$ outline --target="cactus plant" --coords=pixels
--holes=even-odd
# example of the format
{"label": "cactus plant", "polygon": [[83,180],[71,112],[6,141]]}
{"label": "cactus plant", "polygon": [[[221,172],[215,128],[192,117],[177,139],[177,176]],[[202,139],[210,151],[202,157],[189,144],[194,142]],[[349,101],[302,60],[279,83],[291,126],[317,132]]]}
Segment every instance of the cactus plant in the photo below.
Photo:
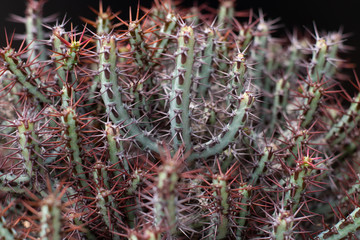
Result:
{"label": "cactus plant", "polygon": [[45,0],[27,0],[26,17],[12,16],[16,20],[26,24],[26,36],[19,49],[13,49],[14,35],[5,34],[7,45],[0,49],[1,74],[0,149],[0,239],[15,239],[206,239],[343,239],[358,235],[360,213],[358,198],[360,169],[358,160],[360,107],[360,83],[355,73],[354,86],[359,93],[353,97],[342,88],[339,77],[346,64],[339,56],[345,49],[343,32],[320,33],[314,26],[314,34],[294,34],[287,38],[275,38],[273,32],[278,30],[277,20],[267,20],[261,11],[236,11],[233,0],[220,0],[218,11],[204,7],[183,9],[170,0],[155,0],[151,9],[138,10],[125,21],[100,3],[95,21],[83,18],[86,25],[78,30],[67,22],[41,16]]}

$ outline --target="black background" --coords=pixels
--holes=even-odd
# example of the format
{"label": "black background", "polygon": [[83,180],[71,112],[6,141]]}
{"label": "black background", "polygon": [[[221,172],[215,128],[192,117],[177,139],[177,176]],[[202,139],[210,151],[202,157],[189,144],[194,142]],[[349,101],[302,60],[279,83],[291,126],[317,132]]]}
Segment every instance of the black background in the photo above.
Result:
{"label": "black background", "polygon": [[[313,30],[313,22],[315,22],[319,30],[336,31],[341,27],[344,29],[343,33],[353,33],[346,41],[346,45],[354,47],[354,50],[346,54],[345,58],[350,60],[357,65],[357,71],[359,76],[360,60],[360,13],[359,8],[354,5],[358,0],[292,0],[247,0],[238,0],[236,4],[237,10],[243,10],[251,8],[257,10],[261,8],[268,18],[273,19],[280,17],[283,28],[277,31],[284,32],[287,30],[291,31],[295,27],[302,29],[306,27]],[[58,12],[61,19],[66,14],[76,26],[82,24],[79,18],[80,15],[94,20],[95,15],[89,10],[88,5],[98,9],[98,0],[49,0],[45,6],[45,16]],[[18,33],[24,33],[24,28],[21,24],[13,23],[6,21],[10,13],[12,13],[23,16],[24,12],[25,0],[0,0],[0,46],[5,46],[4,33],[4,26],[9,33],[14,30]],[[130,5],[135,12],[138,0],[103,0],[103,6],[110,6],[114,12],[121,10],[121,18],[127,19]],[[218,4],[218,0],[197,0],[199,4],[206,3],[211,7],[217,8]],[[146,7],[150,7],[153,1],[151,0],[141,0],[140,4]],[[194,5],[195,1],[183,0],[183,6],[189,6]]]}

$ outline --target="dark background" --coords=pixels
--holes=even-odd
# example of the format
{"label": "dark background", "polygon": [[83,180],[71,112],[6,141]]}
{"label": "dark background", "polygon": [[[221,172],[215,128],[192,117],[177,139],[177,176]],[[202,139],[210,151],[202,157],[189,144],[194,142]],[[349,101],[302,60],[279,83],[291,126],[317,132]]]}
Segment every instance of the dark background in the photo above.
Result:
{"label": "dark background", "polygon": [[[284,32],[284,29],[291,31],[295,26],[302,30],[305,26],[313,31],[313,22],[315,22],[319,30],[336,31],[343,27],[343,33],[352,33],[345,44],[354,47],[354,50],[343,56],[357,65],[357,71],[360,76],[360,13],[355,4],[358,0],[292,0],[247,0],[238,0],[236,4],[238,10],[243,10],[251,8],[257,10],[261,8],[268,18],[273,19],[279,17],[284,27],[277,31]],[[88,8],[89,5],[98,10],[98,0],[49,0],[45,7],[45,16],[55,13],[59,13],[60,20],[66,14],[76,26],[83,23],[78,19],[80,15],[94,20],[95,15]],[[25,0],[1,0],[0,11],[0,46],[5,46],[4,33],[4,26],[8,32],[15,30],[19,33],[24,33],[24,27],[20,24],[12,23],[6,20],[11,12],[12,13],[23,16],[24,12]],[[121,10],[121,18],[127,19],[130,5],[135,12],[138,0],[103,0],[104,7],[110,5],[114,12]],[[218,4],[218,0],[197,0],[199,4],[206,3],[210,6],[216,8]],[[141,5],[147,7],[151,7],[152,0],[140,0]],[[183,6],[191,6],[196,1],[183,0]]]}

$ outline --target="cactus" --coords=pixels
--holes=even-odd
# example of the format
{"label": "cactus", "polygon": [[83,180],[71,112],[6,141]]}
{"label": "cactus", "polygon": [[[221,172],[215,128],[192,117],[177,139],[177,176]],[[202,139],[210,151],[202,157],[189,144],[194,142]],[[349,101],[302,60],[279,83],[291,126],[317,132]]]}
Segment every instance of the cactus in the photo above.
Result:
{"label": "cactus", "polygon": [[[360,225],[358,151],[359,147],[360,95],[351,96],[341,85],[339,77],[346,65],[339,57],[346,48],[342,32],[321,33],[314,26],[314,35],[295,34],[283,39],[274,38],[273,32],[278,30],[277,20],[265,19],[263,12],[237,11],[234,0],[220,0],[218,11],[205,7],[183,9],[170,0],[156,0],[150,10],[137,8],[136,15],[124,20],[100,3],[94,20],[82,18],[86,25],[80,30],[66,22],[42,16],[44,0],[27,0],[26,17],[12,16],[14,20],[24,23],[26,28],[25,38],[18,49],[13,48],[14,35],[5,34],[7,45],[0,49],[0,103],[3,108],[0,112],[0,239],[130,239],[134,240],[187,239],[341,239],[357,236]],[[360,93],[360,82],[355,73],[353,85]]]}

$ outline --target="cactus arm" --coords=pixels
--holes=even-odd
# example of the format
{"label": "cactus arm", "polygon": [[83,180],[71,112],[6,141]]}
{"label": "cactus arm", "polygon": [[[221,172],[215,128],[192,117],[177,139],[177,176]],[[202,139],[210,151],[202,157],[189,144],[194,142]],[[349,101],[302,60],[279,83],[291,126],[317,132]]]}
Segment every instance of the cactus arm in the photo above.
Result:
{"label": "cactus arm", "polygon": [[214,54],[213,50],[214,48],[214,38],[215,34],[214,29],[210,28],[207,28],[204,30],[205,34],[206,42],[204,42],[205,46],[204,47],[203,54],[201,57],[201,64],[198,69],[197,72],[196,78],[199,79],[199,83],[197,97],[201,98],[206,95],[205,94],[207,90],[210,86],[209,85],[209,79],[212,72],[212,66]]}
{"label": "cactus arm", "polygon": [[215,39],[216,44],[215,48],[216,58],[216,62],[218,65],[218,70],[221,72],[227,72],[229,67],[227,61],[229,60],[225,59],[229,56],[229,53],[230,49],[229,48],[228,35],[221,35],[221,34],[218,29],[216,32],[217,35]]}
{"label": "cactus arm", "polygon": [[0,236],[4,238],[4,240],[16,240],[16,231],[12,228],[7,226],[7,224],[5,218],[2,216],[0,216]]}
{"label": "cactus arm", "polygon": [[[323,95],[323,90],[321,86],[318,86],[325,73],[325,70],[330,69],[329,64],[328,56],[329,50],[331,55],[335,56],[338,52],[333,52],[339,48],[336,47],[337,43],[331,49],[325,39],[319,38],[316,42],[313,52],[312,58],[312,62],[310,66],[308,80],[309,84],[307,85],[307,89],[306,91],[309,95],[305,100],[304,106],[305,110],[300,111],[300,115],[302,115],[303,121],[301,125],[302,127],[306,127],[313,121],[314,115],[317,110]],[[329,72],[327,77],[332,77]]]}
{"label": "cactus arm", "polygon": [[28,58],[30,62],[34,60],[38,52],[40,52],[39,60],[44,61],[46,60],[46,49],[44,44],[39,44],[33,41],[44,40],[43,23],[42,10],[44,2],[42,1],[39,2],[34,0],[32,4],[27,4],[26,15],[25,20],[26,38],[26,42],[29,47]]}
{"label": "cactus arm", "polygon": [[324,72],[327,76],[331,77],[332,76],[336,73],[337,65],[336,63],[332,63],[331,61],[337,61],[337,56],[339,52],[340,45],[342,41],[341,38],[341,34],[335,33],[330,36],[332,43],[333,44],[328,47],[330,48],[328,51],[328,60],[325,64]]}
{"label": "cactus arm", "polygon": [[41,221],[40,238],[43,240],[58,240],[62,239],[60,234],[61,224],[61,209],[57,206],[50,206],[46,204],[44,204],[41,208]]}
{"label": "cactus arm", "polygon": [[234,5],[234,0],[225,0],[220,2],[220,6],[218,14],[217,23],[217,25],[221,27],[222,28],[227,28],[232,26],[230,20],[231,22],[234,17],[234,11],[235,13]]}
{"label": "cactus arm", "polygon": [[161,40],[155,43],[155,51],[153,59],[156,61],[154,61],[149,62],[150,66],[156,65],[155,64],[157,59],[161,57],[161,55],[166,49],[168,45],[170,40],[167,36],[171,36],[171,35],[176,28],[177,24],[177,18],[173,12],[169,12],[166,16],[165,23],[161,26],[159,34],[161,36],[165,36]]}
{"label": "cactus arm", "polygon": [[291,137],[293,140],[294,141],[290,143],[292,146],[286,158],[286,162],[289,164],[295,159],[295,155],[294,154],[298,152],[298,149],[301,149],[304,145],[304,143],[307,139],[308,141],[309,136],[307,131],[302,131],[297,134],[295,134]]}
{"label": "cactus arm", "polygon": [[24,161],[25,168],[29,176],[33,176],[34,172],[33,171],[33,165],[34,163],[32,157],[34,157],[32,151],[28,149],[31,144],[32,140],[33,139],[29,138],[28,133],[33,131],[34,126],[31,122],[29,123],[26,119],[25,122],[23,122],[18,126],[19,142],[21,149],[21,151]]}
{"label": "cactus arm", "polygon": [[127,160],[123,157],[124,153],[123,154],[124,150],[122,141],[117,141],[116,138],[119,137],[119,131],[116,127],[111,125],[112,124],[106,124],[105,129],[107,140],[109,152],[111,165],[115,167],[113,168],[120,169],[119,163],[119,159],[126,171],[129,172],[129,166]]}
{"label": "cactus arm", "polygon": [[236,240],[240,240],[243,239],[242,232],[242,228],[247,227],[245,226],[246,220],[246,216],[248,215],[249,211],[249,206],[248,202],[250,199],[251,193],[249,189],[251,189],[251,185],[248,185],[248,186],[244,184],[239,190],[239,194],[241,195],[241,209],[238,218],[236,219],[237,225],[236,236]]}
{"label": "cactus arm", "polygon": [[146,41],[141,26],[138,22],[131,22],[129,25],[129,31],[128,33],[129,37],[129,41],[132,48],[131,50],[134,54],[135,61],[137,66],[141,69],[142,68],[146,71],[148,67],[149,57],[148,52],[149,54],[149,47],[145,41]]}
{"label": "cactus arm", "polygon": [[97,186],[104,186],[108,189],[110,189],[109,182],[110,179],[108,175],[108,167],[102,162],[98,160],[94,165],[93,168],[93,177],[95,182]]}
{"label": "cactus arm", "polygon": [[23,193],[25,192],[24,186],[30,184],[30,183],[31,177],[30,179],[29,175],[24,173],[19,175],[15,175],[15,174],[10,172],[5,174],[0,172],[0,191],[8,192]]}
{"label": "cactus arm", "polygon": [[169,159],[164,165],[160,170],[158,176],[156,193],[157,197],[154,198],[157,199],[154,206],[155,214],[155,226],[160,227],[165,223],[165,226],[171,234],[175,234],[178,230],[178,224],[177,191],[176,187],[180,178],[179,174],[176,172],[178,171],[176,163],[172,162],[176,160]]}
{"label": "cactus arm", "polygon": [[173,141],[174,150],[176,151],[183,143],[186,151],[191,148],[190,119],[189,113],[190,95],[190,91],[192,79],[192,70],[194,59],[194,52],[195,38],[192,26],[185,26],[181,28],[178,38],[178,47],[176,61],[176,66],[173,73],[174,78],[172,81],[172,89],[170,95],[170,103],[169,116],[171,123],[171,134]]}
{"label": "cactus arm", "polygon": [[17,77],[17,81],[27,89],[34,97],[38,98],[41,102],[46,103],[50,103],[50,99],[41,92],[39,91],[38,86],[33,85],[35,84],[30,83],[29,78],[31,76],[30,69],[28,72],[27,68],[21,67],[26,64],[19,58],[14,56],[16,53],[14,49],[8,48],[10,49],[5,49],[0,52],[0,55],[7,64],[7,69]]}
{"label": "cactus arm", "polygon": [[313,168],[312,164],[313,158],[306,156],[304,156],[297,164],[297,165],[295,169],[291,174],[288,187],[290,188],[286,190],[285,196],[283,202],[284,202],[284,206],[288,206],[290,203],[293,210],[295,213],[300,202],[301,196],[301,195],[304,191],[307,184],[306,183],[306,178],[310,176],[312,172]]}
{"label": "cactus arm", "polygon": [[229,201],[228,197],[229,197],[228,189],[226,180],[224,179],[220,176],[217,176],[219,177],[213,179],[212,186],[214,188],[214,192],[213,194],[214,196],[219,198],[220,200],[219,206],[218,206],[220,210],[215,212],[211,217],[212,222],[214,223],[209,230],[210,232],[210,236],[216,236],[216,239],[223,239],[227,236],[228,232],[229,224],[228,216],[229,212],[229,206],[228,201]]}
{"label": "cactus arm", "polygon": [[[100,36],[109,34],[113,29],[115,26],[113,25],[111,20],[116,16],[111,16],[111,10],[109,7],[104,13],[103,9],[102,2],[100,2],[100,11],[98,12],[98,16],[96,22],[93,22],[87,19],[83,18],[82,18],[85,22],[89,23],[95,27],[96,29],[96,34]],[[89,98],[90,102],[93,102],[95,98],[95,93],[98,87],[99,83],[99,75],[95,75],[91,84],[90,90],[89,93]],[[96,52],[100,52],[101,48],[100,41],[96,41]],[[97,63],[92,63],[91,66],[92,70],[95,71],[99,68]]]}
{"label": "cactus arm", "polygon": [[73,98],[75,95],[73,88],[64,86],[61,92],[62,102],[62,111],[60,115],[64,131],[63,132],[65,142],[65,145],[68,150],[70,161],[76,163],[74,170],[75,174],[79,176],[81,180],[81,184],[85,187],[87,186],[86,182],[86,178],[84,174],[82,155],[81,153],[82,151],[80,143],[80,138],[78,128],[80,128],[78,121],[79,117],[76,111],[76,107],[72,104]]}
{"label": "cactus arm", "polygon": [[232,103],[236,101],[236,97],[240,95],[241,92],[243,92],[244,85],[245,79],[245,75],[247,68],[244,55],[243,53],[238,53],[235,57],[231,68],[229,72],[230,82],[229,80],[228,89],[229,93],[228,98],[228,104]]}
{"label": "cactus arm", "polygon": [[226,126],[226,131],[218,136],[217,136],[215,140],[211,140],[204,144],[205,148],[202,152],[198,153],[192,153],[187,159],[191,162],[199,158],[206,158],[214,155],[220,152],[232,141],[234,141],[234,138],[239,129],[245,125],[247,118],[247,113],[253,104],[254,98],[249,92],[245,92],[241,97],[238,109],[235,111],[234,116],[231,123]]}
{"label": "cactus arm", "polygon": [[66,73],[62,63],[63,57],[59,54],[57,53],[61,53],[64,51],[62,50],[63,46],[62,43],[58,36],[66,38],[63,33],[64,33],[64,29],[60,28],[62,27],[58,27],[53,29],[53,33],[51,37],[53,50],[55,53],[51,56],[55,63],[55,64],[57,71],[58,78],[58,83],[59,87],[63,88],[63,82],[67,81],[66,80]]}
{"label": "cactus arm", "polygon": [[266,162],[267,163],[270,163],[273,159],[274,157],[273,152],[271,147],[265,147],[262,155],[260,159],[254,172],[252,173],[251,178],[249,182],[253,185],[256,185],[258,179],[263,172],[265,167]]}
{"label": "cactus arm", "polygon": [[78,126],[76,121],[77,117],[77,114],[74,108],[70,107],[67,107],[67,108],[63,110],[61,119],[65,129],[64,134],[67,137],[68,147],[70,151],[70,157],[76,164],[74,171],[75,170],[76,174],[79,174],[79,177],[85,181],[81,181],[82,185],[86,186],[84,171],[82,165],[81,150],[79,144],[79,137],[77,132],[77,128]]}
{"label": "cactus arm", "polygon": [[327,52],[328,50],[328,46],[324,38],[318,38],[316,42],[313,52],[312,58],[312,62],[313,66],[310,70],[310,80],[314,82],[321,78],[324,73]]}
{"label": "cactus arm", "polygon": [[280,212],[275,215],[275,219],[273,228],[273,239],[280,240],[285,240],[290,238],[293,236],[292,229],[294,222],[294,218],[291,212],[289,212],[285,210],[280,210]]}
{"label": "cactus arm", "polygon": [[304,129],[305,128],[314,120],[314,115],[318,108],[321,99],[323,95],[323,90],[321,87],[311,86],[310,86],[308,90],[308,96],[305,101],[304,107],[305,109],[304,110],[300,112],[302,121],[301,125]]}
{"label": "cactus arm", "polygon": [[36,170],[40,170],[41,173],[44,174],[44,169],[40,166],[43,165],[43,158],[41,157],[41,153],[39,144],[38,135],[37,137],[34,121],[27,119],[19,120],[19,125],[17,126],[18,132],[18,137],[19,145],[21,150],[21,154],[23,158],[26,171],[29,176],[34,176]]}
{"label": "cactus arm", "polygon": [[[116,211],[113,212],[114,206],[114,200],[110,193],[110,191],[102,188],[100,188],[99,190],[98,188],[98,193],[96,199],[97,200],[96,204],[102,217],[102,218],[109,229],[113,232],[115,227],[115,221],[111,221],[112,215],[116,215],[116,222],[121,220],[121,218],[118,212]],[[116,234],[112,234],[112,239],[117,240],[121,240],[120,236]]]}
{"label": "cactus arm", "polygon": [[138,189],[139,186],[144,179],[143,180],[143,175],[141,171],[136,169],[131,175],[131,179],[129,183],[129,187],[126,192],[126,195],[130,197],[127,201],[126,213],[127,213],[128,224],[130,228],[134,228],[135,227],[136,219],[136,212],[140,209],[140,205],[138,195],[134,194]]}
{"label": "cactus arm", "polygon": [[358,207],[357,207],[344,219],[341,220],[337,223],[329,230],[325,230],[315,237],[315,240],[337,240],[346,238],[351,233],[355,233],[359,227],[360,225],[360,208]]}
{"label": "cactus arm", "polygon": [[268,135],[272,135],[273,132],[275,127],[275,124],[281,120],[281,119],[278,118],[278,114],[286,110],[287,103],[289,90],[290,86],[289,82],[286,79],[282,78],[276,82],[274,97],[272,108],[272,116],[269,127],[268,131]]}
{"label": "cactus arm", "polygon": [[110,119],[116,124],[122,123],[126,128],[129,132],[129,134],[133,137],[145,147],[153,151],[157,152],[159,151],[157,143],[152,140],[146,136],[144,132],[137,126],[134,120],[129,117],[129,115],[121,98],[121,93],[122,89],[119,89],[119,86],[117,82],[116,65],[116,60],[115,37],[113,36],[103,37],[101,47],[101,51],[99,55],[99,67],[101,86],[102,98],[106,107],[106,110],[109,115]]}
{"label": "cactus arm", "polygon": [[355,129],[358,124],[360,120],[360,94],[358,94],[354,99],[347,111],[330,129],[327,134],[326,133],[325,139],[332,144],[336,145],[342,142],[346,137],[348,135]]}

